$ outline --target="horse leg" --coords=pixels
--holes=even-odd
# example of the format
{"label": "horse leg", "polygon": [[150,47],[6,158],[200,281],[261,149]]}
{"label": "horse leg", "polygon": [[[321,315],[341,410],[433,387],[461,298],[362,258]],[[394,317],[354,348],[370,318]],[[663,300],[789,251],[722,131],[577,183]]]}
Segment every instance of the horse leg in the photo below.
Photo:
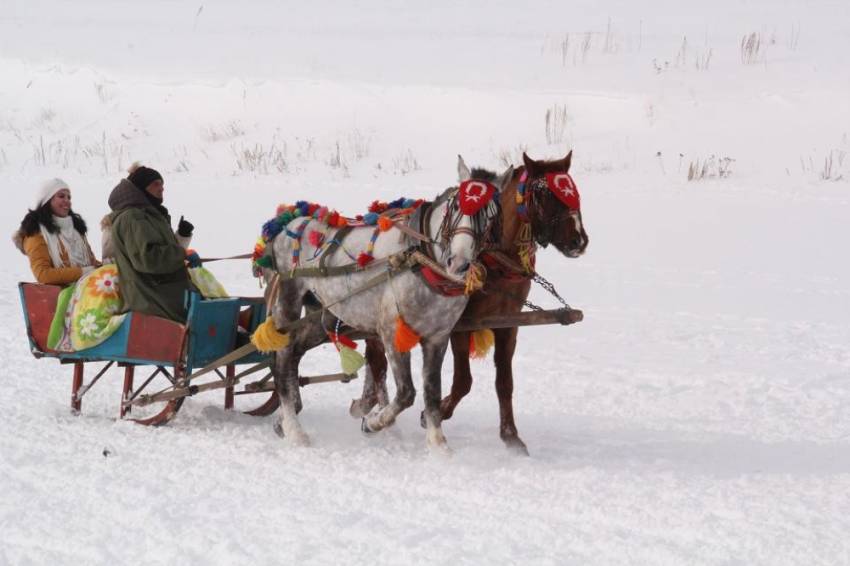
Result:
{"label": "horse leg", "polygon": [[303,429],[297,416],[298,410],[298,360],[299,356],[295,356],[291,346],[281,351],[276,352],[274,357],[273,372],[276,391],[281,401],[279,418],[274,427],[277,434],[283,438],[287,438],[295,446],[309,446],[309,438]]}
{"label": "horse leg", "polygon": [[517,334],[517,328],[494,329],[495,341],[495,348],[494,359],[496,367],[496,376],[495,385],[500,407],[500,436],[508,448],[524,455],[529,455],[525,444],[519,437],[514,420],[512,400],[513,387],[512,360],[515,351]]}
{"label": "horse leg", "polygon": [[290,345],[282,351],[275,354],[274,374],[276,389],[281,399],[281,417],[275,429],[280,436],[288,438],[296,445],[309,445],[309,439],[301,428],[297,415],[301,409],[301,403],[299,379],[299,368],[300,362],[306,352],[324,342],[327,335],[319,320],[307,324],[292,334]]}
{"label": "horse leg", "polygon": [[442,364],[448,345],[448,338],[436,340],[423,340],[421,344],[423,356],[423,380],[424,414],[427,432],[426,433],[427,445],[432,449],[448,450],[448,445],[441,429],[442,414],[440,401],[441,393],[441,372]]}
{"label": "horse leg", "polygon": [[399,353],[392,345],[392,335],[390,332],[390,339],[382,341],[387,352],[396,387],[396,394],[393,400],[379,411],[363,418],[361,427],[364,432],[375,432],[393,424],[399,413],[413,405],[415,398],[416,392],[413,384],[410,365],[410,353]]}
{"label": "horse leg", "polygon": [[470,392],[472,384],[472,377],[469,360],[469,343],[471,332],[455,332],[450,335],[454,364],[453,379],[450,394],[441,400],[441,406],[442,419],[446,420],[451,418],[456,407],[462,399]]}
{"label": "horse leg", "polygon": [[364,380],[363,390],[361,398],[352,400],[349,412],[354,418],[361,418],[369,413],[377,405],[384,408],[388,403],[388,395],[386,385],[386,379],[387,365],[386,354],[382,343],[376,339],[366,339],[365,357],[367,362]]}

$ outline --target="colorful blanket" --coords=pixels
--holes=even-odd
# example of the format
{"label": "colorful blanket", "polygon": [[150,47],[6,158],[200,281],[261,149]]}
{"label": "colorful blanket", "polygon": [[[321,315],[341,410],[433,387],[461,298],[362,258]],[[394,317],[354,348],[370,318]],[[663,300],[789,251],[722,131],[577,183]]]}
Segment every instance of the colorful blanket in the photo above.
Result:
{"label": "colorful blanket", "polygon": [[[107,264],[83,276],[75,283],[60,292],[56,310],[48,336],[48,348],[59,351],[68,352],[83,350],[97,346],[114,334],[125,320],[127,313],[123,312],[123,302],[120,295],[120,280],[116,264]],[[222,298],[228,296],[224,288],[205,267],[189,269],[190,279],[205,298]]]}

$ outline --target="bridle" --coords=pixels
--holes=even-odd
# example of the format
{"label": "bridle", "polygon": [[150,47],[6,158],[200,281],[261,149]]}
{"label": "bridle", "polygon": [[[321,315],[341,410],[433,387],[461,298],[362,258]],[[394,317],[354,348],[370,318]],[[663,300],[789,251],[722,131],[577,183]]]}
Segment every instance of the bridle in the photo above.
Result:
{"label": "bridle", "polygon": [[[528,225],[533,241],[545,247],[550,243],[552,234],[556,226],[560,225],[568,216],[580,215],[580,198],[577,186],[570,175],[566,171],[537,175],[529,179],[527,168],[522,174],[517,190],[516,200],[517,204],[517,213],[523,223]],[[551,221],[537,222],[543,226],[536,226],[532,217],[543,220],[541,212],[543,197],[555,198],[564,205],[551,212]]]}
{"label": "bridle", "polygon": [[[489,234],[497,233],[495,226],[500,216],[500,206],[497,189],[487,181],[476,181],[488,185],[491,189],[490,198],[474,215],[466,215],[472,217],[472,227],[459,226],[464,214],[460,202],[462,195],[462,187],[454,187],[445,191],[431,203],[424,203],[418,212],[419,232],[425,237],[420,239],[420,246],[426,254],[435,259],[434,246],[441,248],[441,255],[445,255],[452,239],[459,235],[467,235],[472,239],[475,246],[473,256],[477,255]],[[445,214],[437,230],[438,239],[434,239],[431,235],[430,223],[432,212],[439,206],[446,202]],[[410,218],[412,223],[416,218]]]}

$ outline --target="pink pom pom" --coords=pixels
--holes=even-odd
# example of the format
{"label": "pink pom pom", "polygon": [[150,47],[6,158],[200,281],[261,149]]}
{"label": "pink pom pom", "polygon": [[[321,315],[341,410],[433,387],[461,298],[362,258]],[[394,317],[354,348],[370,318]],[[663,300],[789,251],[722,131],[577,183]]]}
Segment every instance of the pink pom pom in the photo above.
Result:
{"label": "pink pom pom", "polygon": [[314,247],[317,248],[321,246],[324,238],[324,234],[316,230],[314,230],[309,233],[308,238],[309,243]]}

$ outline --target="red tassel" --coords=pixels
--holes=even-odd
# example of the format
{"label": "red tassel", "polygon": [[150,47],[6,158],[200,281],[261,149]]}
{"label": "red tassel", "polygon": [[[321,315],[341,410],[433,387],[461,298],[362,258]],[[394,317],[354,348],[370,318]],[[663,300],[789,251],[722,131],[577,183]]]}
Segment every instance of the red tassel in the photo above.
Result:
{"label": "red tassel", "polygon": [[420,336],[405,322],[401,316],[398,316],[396,320],[396,327],[394,339],[394,345],[397,351],[403,353],[411,351],[420,341]]}
{"label": "red tassel", "polygon": [[309,233],[308,238],[309,242],[313,247],[317,248],[321,246],[325,235],[318,231],[314,230]]}
{"label": "red tassel", "polygon": [[374,257],[370,254],[363,252],[357,257],[357,262],[360,267],[364,267],[374,260]]}
{"label": "red tassel", "polygon": [[343,346],[356,350],[357,344],[352,339],[347,336],[343,335],[338,335],[333,332],[328,332],[327,334],[330,341],[334,344],[340,347]]}

